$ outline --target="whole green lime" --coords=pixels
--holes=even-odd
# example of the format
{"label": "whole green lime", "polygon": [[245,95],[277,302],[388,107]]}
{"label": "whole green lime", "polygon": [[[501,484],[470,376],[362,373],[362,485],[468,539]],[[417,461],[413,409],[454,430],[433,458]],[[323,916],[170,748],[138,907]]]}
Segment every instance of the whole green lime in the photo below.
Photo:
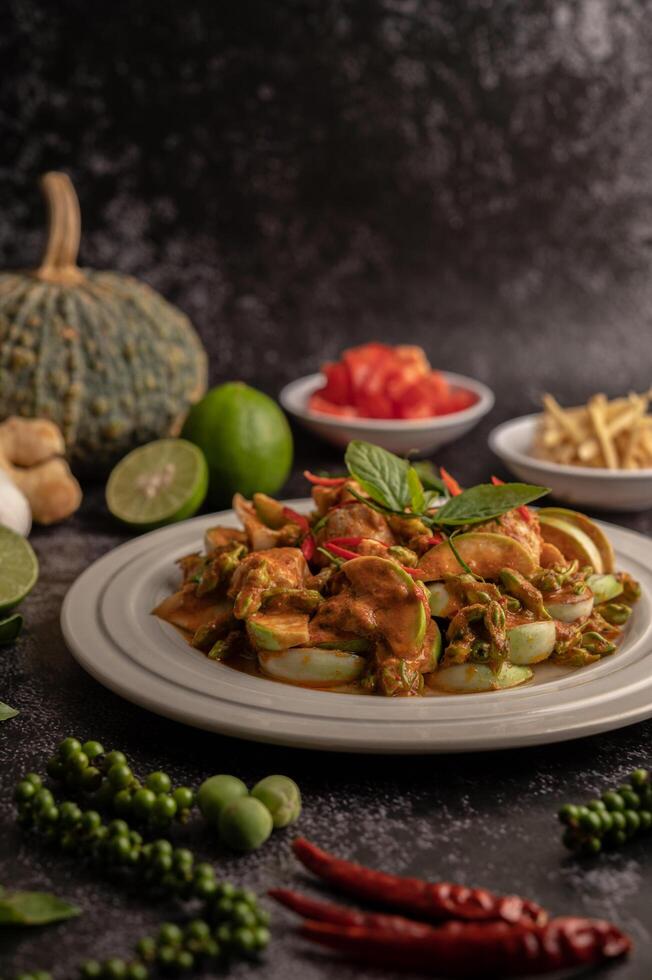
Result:
{"label": "whole green lime", "polygon": [[287,419],[277,404],[265,394],[241,382],[228,382],[213,388],[192,408],[185,422],[182,435],[203,450],[210,472],[209,497],[215,507],[229,504],[234,493],[239,492],[248,498],[255,492],[273,494],[279,490],[289,475],[293,457],[293,439]]}

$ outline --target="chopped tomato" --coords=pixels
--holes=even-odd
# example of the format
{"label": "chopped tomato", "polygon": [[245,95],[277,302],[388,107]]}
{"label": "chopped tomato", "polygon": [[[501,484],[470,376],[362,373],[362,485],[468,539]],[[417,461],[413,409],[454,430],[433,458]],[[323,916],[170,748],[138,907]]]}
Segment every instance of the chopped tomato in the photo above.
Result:
{"label": "chopped tomato", "polygon": [[339,362],[337,363],[330,363],[323,366],[322,371],[326,376],[327,382],[320,392],[320,396],[336,405],[347,406],[353,404],[353,395],[349,373],[345,364]]}
{"label": "chopped tomato", "polygon": [[326,384],[309,398],[309,407],[314,411],[339,416],[384,419],[423,419],[460,411],[475,403],[478,399],[473,393],[459,388],[451,388],[443,374],[431,369],[423,348],[411,345],[398,345],[394,347],[374,342],[345,350],[340,361],[323,365]]}

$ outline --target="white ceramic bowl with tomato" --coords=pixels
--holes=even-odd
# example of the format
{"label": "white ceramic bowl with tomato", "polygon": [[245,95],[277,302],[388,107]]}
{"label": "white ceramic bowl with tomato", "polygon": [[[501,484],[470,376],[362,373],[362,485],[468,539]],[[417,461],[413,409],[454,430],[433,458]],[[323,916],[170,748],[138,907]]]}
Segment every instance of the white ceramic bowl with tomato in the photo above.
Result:
{"label": "white ceramic bowl with tomato", "polygon": [[630,470],[616,470],[561,464],[547,460],[539,459],[532,454],[536,429],[541,415],[529,415],[513,419],[498,426],[490,433],[489,446],[514,476],[526,482],[549,487],[556,499],[574,505],[624,512],[640,511],[652,507],[652,469]]}
{"label": "white ceramic bowl with tomato", "polygon": [[316,373],[300,378],[286,385],[280,393],[279,400],[286,412],[297,419],[308,429],[339,448],[345,446],[352,440],[365,440],[397,454],[414,453],[424,455],[458,439],[471,430],[493,408],[494,396],[490,388],[481,382],[456,373],[440,372],[451,387],[471,392],[476,398],[475,402],[463,410],[443,415],[416,419],[376,419],[357,416],[332,415],[312,410],[309,406],[311,396],[326,383],[324,374]]}

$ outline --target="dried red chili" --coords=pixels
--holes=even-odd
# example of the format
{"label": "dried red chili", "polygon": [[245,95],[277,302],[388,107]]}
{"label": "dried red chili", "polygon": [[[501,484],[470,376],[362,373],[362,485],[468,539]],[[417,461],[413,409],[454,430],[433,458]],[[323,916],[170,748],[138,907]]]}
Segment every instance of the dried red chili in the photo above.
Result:
{"label": "dried red chili", "polygon": [[281,904],[307,919],[345,926],[361,926],[395,932],[402,934],[422,935],[426,932],[431,932],[434,926],[396,915],[365,912],[352,907],[341,906],[334,903],[321,901],[289,889],[271,889],[268,894]]}
{"label": "dried red chili", "polygon": [[343,925],[321,921],[305,921],[301,929],[303,937],[345,954],[358,961],[387,968],[418,970],[441,976],[462,977],[514,976],[539,974],[583,966],[592,966],[625,955],[631,947],[630,939],[614,925],[603,921],[568,917],[554,919],[542,926],[522,921],[516,924],[501,922],[451,922],[422,932],[401,934],[398,930],[355,925]]}
{"label": "dried red chili", "polygon": [[293,842],[294,853],[305,867],[344,892],[358,898],[380,903],[425,920],[439,920],[449,918],[472,920],[502,920],[513,923],[523,919],[538,923],[546,921],[547,915],[539,905],[517,896],[501,896],[484,889],[474,889],[445,882],[431,883],[415,878],[401,877],[377,871],[338,858],[322,850],[302,837]]}

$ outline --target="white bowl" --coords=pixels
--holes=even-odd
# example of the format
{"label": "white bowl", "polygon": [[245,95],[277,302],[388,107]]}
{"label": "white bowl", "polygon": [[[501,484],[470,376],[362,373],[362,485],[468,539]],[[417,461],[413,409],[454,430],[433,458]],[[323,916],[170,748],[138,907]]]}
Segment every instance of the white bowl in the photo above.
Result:
{"label": "white bowl", "polygon": [[489,446],[515,476],[527,482],[547,486],[558,500],[573,504],[619,511],[639,511],[652,507],[652,469],[614,471],[607,469],[560,464],[550,461],[539,459],[531,455],[536,427],[541,415],[530,415],[514,419],[497,426],[489,435]]}
{"label": "white bowl", "polygon": [[326,440],[339,447],[344,447],[352,440],[369,441],[390,451],[402,454],[413,452],[423,455],[432,452],[440,447],[461,437],[476,425],[491,409],[494,403],[494,393],[483,383],[458,374],[441,372],[451,386],[464,388],[477,395],[478,401],[467,409],[447,415],[415,420],[392,420],[337,417],[310,410],[308,404],[310,396],[325,383],[326,379],[320,372],[296,380],[285,386],[280,393],[279,400],[286,412],[298,419],[304,426]]}

